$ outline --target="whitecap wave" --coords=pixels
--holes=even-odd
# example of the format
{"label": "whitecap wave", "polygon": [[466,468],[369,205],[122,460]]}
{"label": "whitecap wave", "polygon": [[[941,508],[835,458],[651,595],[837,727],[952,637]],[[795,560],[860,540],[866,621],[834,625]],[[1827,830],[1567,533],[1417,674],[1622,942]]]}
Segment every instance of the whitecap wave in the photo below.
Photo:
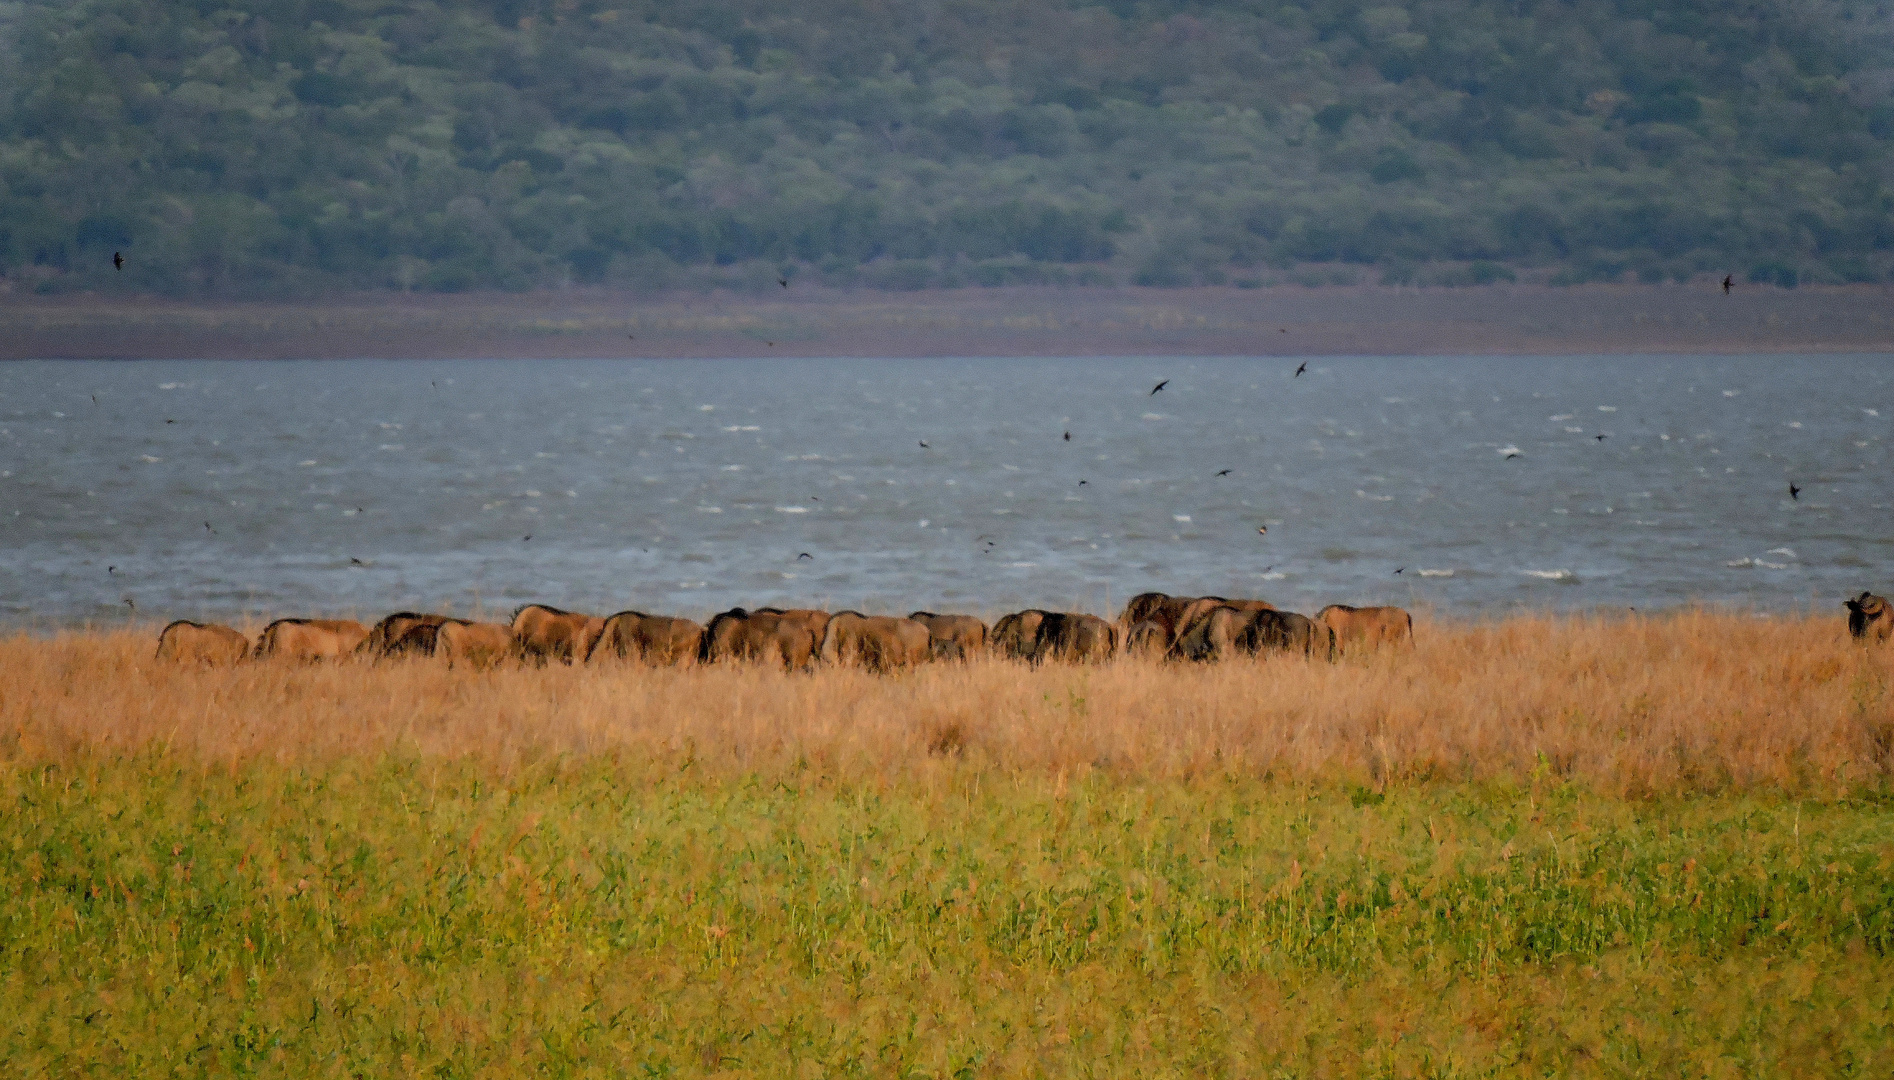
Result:
{"label": "whitecap wave", "polygon": [[1563,584],[1579,584],[1579,577],[1572,571],[1565,568],[1546,570],[1523,570],[1524,575],[1541,579],[1553,581]]}
{"label": "whitecap wave", "polygon": [[1431,578],[1451,578],[1455,576],[1455,571],[1452,569],[1432,569],[1424,568],[1419,570],[1420,576]]}

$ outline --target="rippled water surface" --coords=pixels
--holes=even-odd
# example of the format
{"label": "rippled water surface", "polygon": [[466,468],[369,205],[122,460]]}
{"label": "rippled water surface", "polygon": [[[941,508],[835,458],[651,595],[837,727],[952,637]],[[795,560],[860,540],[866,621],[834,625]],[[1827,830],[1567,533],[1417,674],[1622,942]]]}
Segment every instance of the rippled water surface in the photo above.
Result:
{"label": "rippled water surface", "polygon": [[1715,602],[1774,609],[1826,605],[1860,588],[1894,589],[1894,357],[1315,358],[1298,379],[1295,360],[1213,359],[339,362],[46,362],[0,366],[0,618],[16,624],[143,618],[346,612],[369,616],[402,606],[502,612],[527,600],[602,612],[630,607],[699,616],[728,606],[785,602],[897,612],[919,607],[992,613],[1027,605],[1102,610],[1143,589],[1264,597],[1306,611],[1330,602],[1424,604],[1444,612]]}

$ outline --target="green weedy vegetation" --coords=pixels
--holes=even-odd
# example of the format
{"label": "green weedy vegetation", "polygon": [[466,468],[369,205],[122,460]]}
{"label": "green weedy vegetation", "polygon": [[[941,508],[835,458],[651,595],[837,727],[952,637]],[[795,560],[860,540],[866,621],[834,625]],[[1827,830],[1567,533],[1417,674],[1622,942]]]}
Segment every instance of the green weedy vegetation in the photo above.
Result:
{"label": "green weedy vegetation", "polygon": [[665,0],[5,0],[0,3],[0,272],[22,287],[301,297],[320,289],[454,290],[580,284],[775,288],[778,277],[897,288],[1026,282],[1193,284],[1552,281],[1685,279],[1706,273],[1777,284],[1886,280],[1894,269],[1889,26],[1879,0],[1398,0],[906,1]]}
{"label": "green weedy vegetation", "polygon": [[1622,799],[1556,783],[1547,769],[1524,785],[1390,785],[1386,790],[1211,775],[1161,781],[1017,774],[949,762],[893,781],[833,780],[806,769],[719,778],[681,761],[545,760],[512,766],[389,757],[212,766],[158,752],[6,766],[0,790],[0,1075],[1108,1076],[1887,1075],[1894,1066],[1894,815],[1878,796],[1809,802],[1770,792]]}

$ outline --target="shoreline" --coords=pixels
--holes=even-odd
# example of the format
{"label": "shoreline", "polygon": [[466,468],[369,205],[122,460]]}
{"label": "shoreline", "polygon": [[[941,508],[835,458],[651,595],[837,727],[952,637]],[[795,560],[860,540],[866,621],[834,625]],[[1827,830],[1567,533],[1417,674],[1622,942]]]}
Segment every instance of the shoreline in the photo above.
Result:
{"label": "shoreline", "polygon": [[1894,352],[1894,293],[1882,286],[1804,287],[1745,286],[1729,296],[1698,285],[1495,286],[1467,288],[1355,287],[1196,288],[1192,289],[1018,287],[895,293],[800,286],[778,293],[639,294],[620,290],[579,289],[513,294],[408,295],[360,294],[309,301],[181,301],[143,297],[26,297],[0,293],[0,359],[630,359],[867,357],[896,358],[1181,355],[1209,356],[1770,354]]}

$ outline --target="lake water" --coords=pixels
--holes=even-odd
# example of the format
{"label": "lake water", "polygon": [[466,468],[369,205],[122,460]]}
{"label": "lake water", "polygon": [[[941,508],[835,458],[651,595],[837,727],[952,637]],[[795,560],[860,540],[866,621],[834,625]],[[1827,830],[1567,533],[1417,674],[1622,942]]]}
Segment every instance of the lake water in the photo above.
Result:
{"label": "lake water", "polygon": [[1843,594],[1894,588],[1894,358],[1884,356],[1311,358],[1301,378],[1284,358],[468,362],[37,362],[0,365],[0,619],[12,624],[432,609],[504,613],[526,600],[603,613],[625,608],[699,616],[734,605],[795,604],[899,613],[922,607],[990,614],[1030,606],[1106,611],[1141,590],[1262,597],[1305,612],[1331,602],[1416,604],[1449,614],[1702,603],[1839,612]]}

